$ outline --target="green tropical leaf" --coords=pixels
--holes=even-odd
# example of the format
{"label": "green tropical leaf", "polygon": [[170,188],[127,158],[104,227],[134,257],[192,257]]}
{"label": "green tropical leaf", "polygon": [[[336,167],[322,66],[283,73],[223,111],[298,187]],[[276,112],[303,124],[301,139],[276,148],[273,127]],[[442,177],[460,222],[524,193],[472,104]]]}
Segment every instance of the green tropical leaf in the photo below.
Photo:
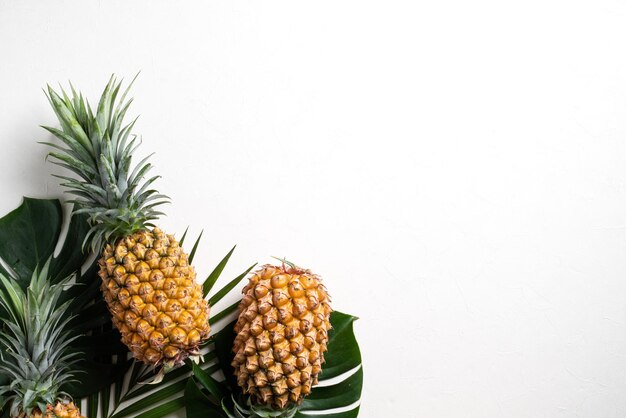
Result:
{"label": "green tropical leaf", "polygon": [[214,346],[214,350],[218,358],[220,366],[226,381],[231,392],[237,395],[239,394],[237,383],[234,374],[234,370],[231,365],[234,355],[232,351],[233,343],[235,338],[234,325],[236,321],[233,321],[225,326],[224,328],[213,337]]}
{"label": "green tropical leaf", "polygon": [[216,381],[213,377],[199,366],[195,364],[192,364],[192,369],[194,377],[214,396],[218,399],[222,399],[225,395],[223,386],[220,382]]}
{"label": "green tropical leaf", "polygon": [[212,316],[211,317],[209,321],[211,325],[212,325],[236,311],[238,307],[240,302],[238,301],[217,313]]}
{"label": "green tropical leaf", "polygon": [[187,227],[184,232],[179,241],[179,245],[182,247],[185,241],[189,228],[190,227]]}
{"label": "green tropical leaf", "polygon": [[0,265],[0,272],[18,281],[24,289],[28,286],[31,277],[37,266],[44,263],[53,253],[56,247],[61,230],[63,218],[62,209],[60,202],[29,198],[24,198],[23,202],[19,207],[0,219],[0,257],[10,267],[9,271]]}
{"label": "green tropical leaf", "polygon": [[229,252],[220,262],[210,274],[204,282],[202,286],[203,286],[203,293],[205,297],[209,294],[213,286],[219,277],[235,249],[236,246],[234,246]]}
{"label": "green tropical leaf", "polygon": [[[134,400],[128,407],[124,408],[110,416],[111,418],[136,417],[138,413],[145,409],[157,408],[161,406],[162,401],[183,391],[187,382],[183,380],[170,385],[163,387],[159,390],[146,396]],[[142,413],[146,413],[149,411],[145,411]],[[159,405],[156,408],[155,405]]]}
{"label": "green tropical leaf", "polygon": [[234,288],[238,284],[242,281],[245,277],[256,265],[256,263],[249,267],[246,271],[241,274],[227,284],[215,294],[209,298],[209,302],[210,306],[214,306],[216,304]]}
{"label": "green tropical leaf", "polygon": [[363,375],[363,371],[360,367],[354,374],[334,385],[326,386],[319,386],[312,390],[310,395],[304,400],[300,408],[300,412],[314,411],[324,411],[330,409],[340,408],[350,406],[359,400],[362,389]]}
{"label": "green tropical leaf", "polygon": [[[331,322],[332,328],[329,333],[329,349],[326,355],[321,376],[325,380],[336,377],[357,367],[361,364],[361,356],[359,347],[355,336],[353,327],[356,317],[340,312],[336,311],[331,314]],[[330,346],[332,343],[332,351]]]}
{"label": "green tropical leaf", "polygon": [[184,408],[185,404],[184,400],[184,396],[180,396],[174,399],[163,403],[156,407],[146,411],[136,416],[136,418],[161,418],[171,413],[175,412]]}
{"label": "green tropical leaf", "polygon": [[188,379],[185,389],[184,394],[185,409],[187,418],[205,418],[208,416],[221,418],[226,416],[220,407],[214,405],[209,397],[198,388],[198,383],[196,383],[195,379]]}
{"label": "green tropical leaf", "polygon": [[[203,231],[202,231],[198,237],[192,248],[191,252],[189,254],[188,260],[190,264],[192,263],[199,244],[202,237]],[[181,244],[180,244],[181,246],[183,245]]]}

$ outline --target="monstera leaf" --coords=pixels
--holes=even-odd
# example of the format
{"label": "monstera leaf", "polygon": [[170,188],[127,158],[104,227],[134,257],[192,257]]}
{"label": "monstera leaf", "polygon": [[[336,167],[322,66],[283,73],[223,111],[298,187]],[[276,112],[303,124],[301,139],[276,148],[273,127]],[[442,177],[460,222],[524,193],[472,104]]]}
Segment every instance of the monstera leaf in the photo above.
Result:
{"label": "monstera leaf", "polygon": [[[9,277],[19,282],[23,288],[27,287],[33,272],[38,265],[43,265],[54,253],[59,241],[63,223],[63,212],[61,204],[58,200],[48,200],[28,198],[24,198],[21,206],[0,219],[0,257],[8,268],[0,265],[0,272]],[[50,268],[51,280],[57,281],[80,269],[87,257],[80,250],[82,240],[87,232],[88,226],[85,218],[76,217],[71,220],[68,232],[59,255],[53,258]]]}
{"label": "monstera leaf", "polygon": [[[81,251],[82,242],[89,227],[85,217],[73,216],[69,221],[67,233],[64,240],[60,242],[64,216],[63,209],[59,200],[24,198],[22,204],[16,209],[0,219],[0,273],[19,283],[24,289],[28,286],[33,272],[37,266],[41,266],[50,259],[50,281],[56,282],[76,272],[76,285],[64,293],[65,300],[72,299],[70,313],[76,316],[71,323],[75,333],[83,336],[72,343],[72,349],[82,352],[84,360],[79,365],[76,375],[78,382],[62,389],[78,398],[118,379],[130,365],[116,359],[126,359],[126,349],[121,345],[119,335],[113,331],[109,316],[99,290],[100,279],[96,274],[96,264],[84,265],[89,256]],[[0,320],[4,319],[5,312],[0,312]]]}

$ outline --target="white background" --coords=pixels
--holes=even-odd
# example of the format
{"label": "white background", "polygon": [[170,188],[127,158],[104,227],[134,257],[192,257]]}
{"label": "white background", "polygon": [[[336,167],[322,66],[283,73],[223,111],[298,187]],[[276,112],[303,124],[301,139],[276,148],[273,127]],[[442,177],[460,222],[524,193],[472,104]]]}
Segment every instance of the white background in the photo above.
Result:
{"label": "white background", "polygon": [[112,72],[130,79],[140,69],[132,114],[142,114],[135,131],[144,135],[143,154],[153,151],[160,189],[174,199],[161,226],[179,236],[188,224],[194,234],[205,231],[196,267],[204,277],[233,244],[239,244],[224,277],[230,279],[254,262],[271,262],[270,255],[285,256],[321,274],[332,293],[335,308],[361,317],[356,328],[364,359],[366,376],[361,417],[626,417],[626,57],[626,3],[617,1],[479,1],[369,2],[45,1],[0,0],[0,209],[3,214],[20,204],[21,196],[58,197],[61,191],[49,173],[59,171],[44,159],[46,148],[35,142],[49,138],[38,125],[56,123],[41,87],[69,79],[94,101]]}

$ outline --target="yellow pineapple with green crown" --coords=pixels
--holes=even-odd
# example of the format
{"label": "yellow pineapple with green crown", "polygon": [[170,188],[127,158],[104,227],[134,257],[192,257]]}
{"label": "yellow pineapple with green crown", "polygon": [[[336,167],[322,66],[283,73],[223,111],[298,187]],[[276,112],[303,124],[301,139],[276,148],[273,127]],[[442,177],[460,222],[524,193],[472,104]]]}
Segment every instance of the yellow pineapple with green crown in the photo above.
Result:
{"label": "yellow pineapple with green crown", "polygon": [[75,214],[83,213],[89,216],[90,229],[83,246],[100,253],[99,262],[102,293],[112,316],[112,322],[121,334],[122,340],[136,359],[149,365],[169,368],[181,363],[186,357],[198,355],[199,345],[209,337],[209,306],[196,279],[196,272],[189,262],[189,258],[173,235],[167,234],[153,224],[162,213],[156,209],[170,199],[152,187],[159,176],[145,177],[152,167],[147,156],[133,167],[131,159],[140,141],[132,132],[136,119],[128,123],[123,122],[132,100],[126,99],[131,83],[125,91],[121,91],[121,82],[112,76],[102,94],[95,112],[85,98],[72,87],[71,96],[61,89],[60,94],[48,86],[47,96],[60,124],[60,128],[46,127],[61,143],[45,143],[57,149],[49,154],[54,163],[74,173],[74,177],[56,175],[74,197]]}

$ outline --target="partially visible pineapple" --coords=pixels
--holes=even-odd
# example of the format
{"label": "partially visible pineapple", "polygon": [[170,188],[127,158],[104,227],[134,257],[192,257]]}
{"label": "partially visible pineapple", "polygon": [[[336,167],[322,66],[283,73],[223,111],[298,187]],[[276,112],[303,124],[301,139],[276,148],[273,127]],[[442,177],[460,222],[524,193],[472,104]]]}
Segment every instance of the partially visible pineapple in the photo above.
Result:
{"label": "partially visible pineapple", "polygon": [[71,353],[67,345],[79,336],[71,329],[69,322],[72,318],[67,312],[69,302],[59,304],[59,299],[70,277],[52,286],[48,281],[48,263],[39,271],[35,271],[25,293],[18,283],[0,274],[0,307],[8,313],[8,318],[0,327],[0,374],[4,374],[10,379],[10,383],[0,387],[3,403],[0,402],[0,408],[9,407],[10,418],[83,418],[79,410],[60,389],[65,384],[74,380],[72,368],[78,361],[77,353]]}
{"label": "partially visible pineapple", "polygon": [[99,260],[101,288],[116,327],[135,358],[152,366],[165,366],[161,371],[181,363],[187,356],[198,354],[199,344],[209,336],[209,307],[196,280],[195,270],[188,264],[188,256],[171,234],[167,235],[152,224],[162,213],[155,208],[169,200],[150,187],[158,176],[143,180],[151,166],[146,157],[133,168],[130,161],[138,144],[137,139],[131,132],[135,122],[124,124],[123,119],[132,100],[124,100],[129,88],[120,96],[121,83],[112,77],[102,94],[95,115],[84,97],[72,89],[72,99],[63,91],[59,94],[49,87],[48,97],[62,128],[44,127],[66,146],[48,143],[62,152],[50,152],[53,162],[74,172],[78,178],[60,177],[70,193],[75,195],[75,213],[88,213],[91,228],[85,242],[96,252],[103,252]]}
{"label": "partially visible pineapple", "polygon": [[243,291],[244,295],[239,305],[239,317],[235,327],[236,336],[233,349],[235,356],[232,363],[238,383],[245,393],[250,395],[254,404],[280,409],[301,403],[304,397],[310,393],[312,385],[317,384],[327,348],[331,309],[329,296],[319,276],[288,263],[289,267],[265,265],[253,274]]}
{"label": "partially visible pineapple", "polygon": [[72,402],[67,403],[57,402],[55,406],[49,405],[47,406],[46,413],[44,416],[46,418],[85,418],[81,416],[78,407]]}

